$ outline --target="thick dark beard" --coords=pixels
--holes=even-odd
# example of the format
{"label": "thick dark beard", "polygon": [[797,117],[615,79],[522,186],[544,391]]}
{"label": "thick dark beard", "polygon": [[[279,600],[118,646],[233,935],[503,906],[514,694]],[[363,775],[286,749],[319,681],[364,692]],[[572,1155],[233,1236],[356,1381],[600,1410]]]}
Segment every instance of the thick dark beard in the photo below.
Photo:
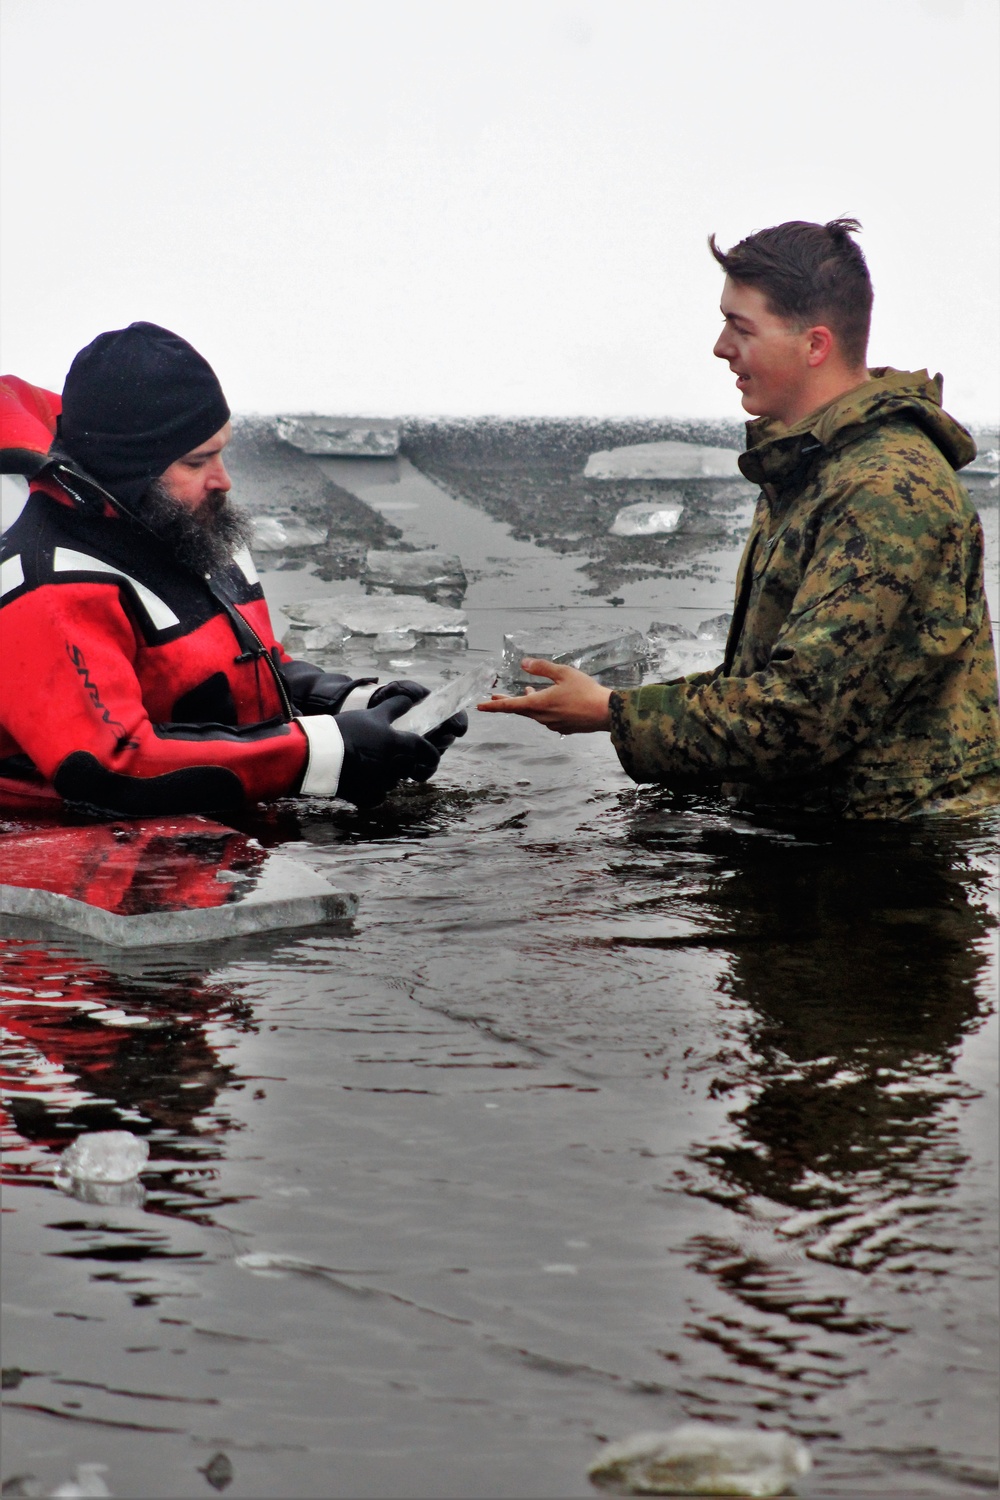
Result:
{"label": "thick dark beard", "polygon": [[253,534],[252,519],[238,509],[224,490],[213,491],[197,509],[193,510],[174,498],[159,479],[146,490],[136,510],[143,523],[163,541],[182,565],[202,576],[219,572],[227,567],[236,551],[251,545]]}

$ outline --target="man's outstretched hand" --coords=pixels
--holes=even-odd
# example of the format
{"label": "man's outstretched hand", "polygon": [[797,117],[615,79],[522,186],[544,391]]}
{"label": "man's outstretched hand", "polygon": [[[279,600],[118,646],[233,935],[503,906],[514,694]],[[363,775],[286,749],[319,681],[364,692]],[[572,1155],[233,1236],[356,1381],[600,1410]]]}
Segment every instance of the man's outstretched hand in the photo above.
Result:
{"label": "man's outstretched hand", "polygon": [[610,726],[609,702],[611,690],[603,687],[593,678],[575,668],[538,659],[525,658],[520,665],[527,673],[552,679],[553,687],[538,689],[529,687],[524,696],[507,696],[494,694],[491,700],[477,704],[479,711],[517,714],[531,718],[557,733],[565,734],[608,730]]}

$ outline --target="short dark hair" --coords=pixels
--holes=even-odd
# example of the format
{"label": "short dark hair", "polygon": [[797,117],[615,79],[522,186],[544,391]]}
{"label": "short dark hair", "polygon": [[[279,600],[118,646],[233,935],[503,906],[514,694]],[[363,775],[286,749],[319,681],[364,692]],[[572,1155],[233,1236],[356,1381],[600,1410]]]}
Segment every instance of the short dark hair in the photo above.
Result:
{"label": "short dark hair", "polygon": [[870,276],[863,252],[852,236],[862,228],[857,219],[845,217],[822,224],[794,220],[751,234],[725,253],[718,247],[714,233],[709,238],[710,252],[733,281],[761,288],[773,313],[807,326],[822,318],[834,333],[846,358],[859,365],[866,357],[873,296]]}

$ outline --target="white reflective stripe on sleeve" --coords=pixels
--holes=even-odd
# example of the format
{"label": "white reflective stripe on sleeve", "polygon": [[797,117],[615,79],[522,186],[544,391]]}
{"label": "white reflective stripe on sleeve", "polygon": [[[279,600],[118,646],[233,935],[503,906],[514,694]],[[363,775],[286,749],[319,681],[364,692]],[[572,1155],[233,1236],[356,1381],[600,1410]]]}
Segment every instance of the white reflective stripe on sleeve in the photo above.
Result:
{"label": "white reflective stripe on sleeve", "polygon": [[252,585],[260,582],[259,576],[249,549],[243,548],[233,554],[232,561],[239,569],[248,583]]}
{"label": "white reflective stripe on sleeve", "polygon": [[120,569],[99,559],[68,548],[58,547],[54,551],[53,570],[59,572],[100,572],[120,578],[134,589],[155,628],[159,630],[166,630],[181,623],[172,609],[150,589]]}
{"label": "white reflective stripe on sleeve", "polygon": [[349,693],[338,712],[362,710],[367,708],[371,697],[377,689],[378,684],[367,684],[355,688]]}
{"label": "white reflective stripe on sleeve", "polygon": [[326,714],[297,717],[295,722],[304,732],[309,743],[309,761],[301,789],[301,794],[336,796],[345,752],[344,742],[334,716]]}
{"label": "white reflective stripe on sleeve", "polygon": [[23,583],[24,579],[22,564],[18,554],[0,563],[0,597],[17,588]]}

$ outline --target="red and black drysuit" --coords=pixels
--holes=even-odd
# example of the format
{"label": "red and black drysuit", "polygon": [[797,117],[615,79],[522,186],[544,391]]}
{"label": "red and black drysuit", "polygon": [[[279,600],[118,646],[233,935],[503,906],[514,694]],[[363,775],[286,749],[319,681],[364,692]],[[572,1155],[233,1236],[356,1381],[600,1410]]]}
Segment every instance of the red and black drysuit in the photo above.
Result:
{"label": "red and black drysuit", "polygon": [[[275,642],[266,602],[249,553],[243,552],[225,571],[207,581],[182,568],[154,535],[95,500],[80,507],[44,469],[18,519],[4,536],[0,556],[0,631],[4,684],[0,713],[0,771],[11,799],[53,789],[63,800],[130,815],[223,810],[300,790],[312,770],[310,791],[335,792],[344,748],[330,718],[355,686],[351,680],[290,659]],[[294,716],[311,710],[320,714],[311,722]],[[318,688],[322,701],[309,704]]]}

